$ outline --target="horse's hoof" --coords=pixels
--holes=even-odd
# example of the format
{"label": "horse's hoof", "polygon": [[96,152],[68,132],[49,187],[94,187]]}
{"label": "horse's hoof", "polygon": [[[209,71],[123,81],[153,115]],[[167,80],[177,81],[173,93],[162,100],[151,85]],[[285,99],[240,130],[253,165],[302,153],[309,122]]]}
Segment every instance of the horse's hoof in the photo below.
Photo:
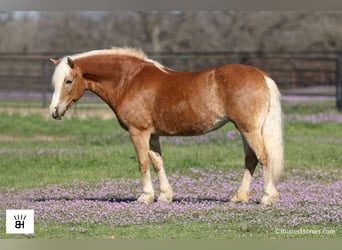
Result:
{"label": "horse's hoof", "polygon": [[234,203],[247,203],[249,202],[249,198],[248,194],[244,192],[238,191],[236,195],[231,198],[231,201]]}
{"label": "horse's hoof", "polygon": [[249,198],[241,198],[236,195],[233,197],[232,197],[230,201],[234,203],[247,203],[249,202]]}
{"label": "horse's hoof", "polygon": [[264,205],[270,205],[276,203],[279,199],[279,195],[275,195],[271,196],[264,195],[261,200],[260,203]]}
{"label": "horse's hoof", "polygon": [[154,194],[145,194],[145,193],[141,195],[140,196],[137,201],[139,202],[137,203],[152,204],[154,201]]}
{"label": "horse's hoof", "polygon": [[172,201],[173,197],[173,193],[171,192],[169,193],[161,193],[158,199],[158,202],[163,203],[170,204]]}

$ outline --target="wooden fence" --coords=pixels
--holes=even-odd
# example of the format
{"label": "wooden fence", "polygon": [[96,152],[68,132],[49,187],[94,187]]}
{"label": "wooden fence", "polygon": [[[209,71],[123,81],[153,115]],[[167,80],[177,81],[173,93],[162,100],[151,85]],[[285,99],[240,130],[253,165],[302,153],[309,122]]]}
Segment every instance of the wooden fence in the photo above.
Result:
{"label": "wooden fence", "polygon": [[[271,53],[255,52],[222,52],[162,53],[147,53],[151,58],[161,62],[164,65],[175,70],[182,71],[194,71],[228,63],[239,63],[251,65],[258,67],[267,72],[277,83],[283,92],[299,88],[315,86],[336,86],[336,105],[342,111],[342,53],[332,52]],[[58,58],[71,53],[59,54],[48,53],[44,54],[0,54],[0,101],[26,102],[31,101],[39,101],[43,107],[48,105],[52,90],[50,82],[54,67],[48,58]],[[91,94],[87,98],[93,98]],[[320,93],[319,94],[325,95],[328,93]]]}

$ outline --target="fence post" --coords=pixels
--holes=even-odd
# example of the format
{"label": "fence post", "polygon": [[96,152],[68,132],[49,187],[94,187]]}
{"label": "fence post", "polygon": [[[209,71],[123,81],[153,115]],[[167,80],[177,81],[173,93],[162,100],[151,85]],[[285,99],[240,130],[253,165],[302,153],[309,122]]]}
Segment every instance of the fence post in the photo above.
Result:
{"label": "fence post", "polygon": [[336,106],[338,110],[338,111],[342,111],[342,55],[339,55],[336,61]]}

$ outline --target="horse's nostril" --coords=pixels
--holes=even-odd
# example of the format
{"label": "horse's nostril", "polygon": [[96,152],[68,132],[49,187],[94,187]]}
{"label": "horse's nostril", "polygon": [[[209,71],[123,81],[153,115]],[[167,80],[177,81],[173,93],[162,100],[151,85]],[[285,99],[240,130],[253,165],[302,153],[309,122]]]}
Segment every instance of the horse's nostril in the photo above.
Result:
{"label": "horse's nostril", "polygon": [[52,113],[52,117],[55,119],[59,118],[58,117],[58,107],[55,107],[53,112]]}

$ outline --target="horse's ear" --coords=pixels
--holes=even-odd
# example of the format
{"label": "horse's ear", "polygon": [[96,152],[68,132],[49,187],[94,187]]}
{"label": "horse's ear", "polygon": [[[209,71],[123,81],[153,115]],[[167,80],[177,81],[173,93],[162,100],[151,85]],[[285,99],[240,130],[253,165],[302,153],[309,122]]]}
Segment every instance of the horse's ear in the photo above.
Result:
{"label": "horse's ear", "polygon": [[70,67],[70,68],[74,69],[74,62],[72,58],[68,57],[67,58],[67,62]]}
{"label": "horse's ear", "polygon": [[60,62],[60,60],[58,60],[50,58],[49,60],[55,65],[58,65]]}

